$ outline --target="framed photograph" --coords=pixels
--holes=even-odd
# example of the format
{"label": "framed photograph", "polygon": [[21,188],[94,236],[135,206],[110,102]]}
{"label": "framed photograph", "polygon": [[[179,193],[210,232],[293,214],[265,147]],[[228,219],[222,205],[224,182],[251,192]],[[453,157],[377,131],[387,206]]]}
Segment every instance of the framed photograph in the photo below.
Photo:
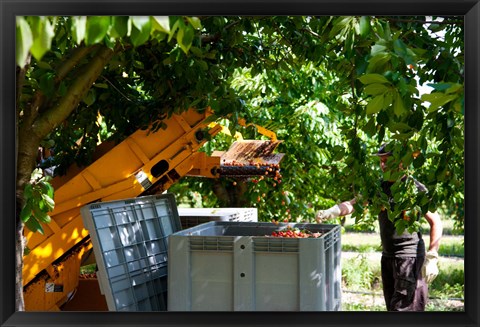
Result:
{"label": "framed photograph", "polygon": [[[479,325],[478,301],[479,293],[478,277],[479,225],[479,146],[480,71],[479,67],[480,49],[480,5],[477,0],[405,0],[401,1],[375,0],[316,0],[282,1],[174,0],[117,1],[104,0],[95,2],[87,1],[0,0],[1,15],[0,72],[0,140],[2,151],[0,164],[1,210],[0,228],[2,235],[0,262],[0,324],[5,327],[46,325],[77,326],[204,326],[216,325],[227,326],[360,326],[365,325],[394,326],[464,326],[471,327]],[[443,98],[426,97],[421,99],[439,107],[458,100],[459,111],[464,111],[464,223],[464,285],[463,310],[453,311],[403,312],[399,313],[368,311],[317,310],[297,311],[173,311],[163,310],[148,312],[90,311],[63,311],[35,310],[17,311],[15,298],[18,275],[23,273],[16,271],[16,220],[23,208],[16,206],[17,178],[20,156],[17,104],[21,99],[18,93],[18,63],[27,61],[27,51],[24,56],[19,55],[16,36],[26,30],[34,36],[45,26],[40,23],[35,25],[39,30],[27,28],[27,20],[17,21],[24,16],[70,16],[83,17],[96,16],[135,17],[156,16],[155,27],[148,25],[148,29],[155,29],[167,39],[170,28],[163,25],[169,16],[195,16],[201,19],[187,21],[192,30],[179,28],[181,35],[176,35],[180,53],[191,51],[202,59],[192,64],[201,71],[208,61],[208,55],[192,45],[195,26],[202,18],[215,16],[284,17],[358,17],[357,36],[372,32],[366,27],[369,23],[361,17],[390,17],[398,22],[408,16],[404,23],[420,24],[423,18],[432,22],[438,17],[460,17],[458,24],[464,25],[464,66],[460,69],[464,79],[464,93],[457,99],[455,86],[439,83],[436,87],[442,92],[447,90]],[[384,78],[371,68],[371,81],[362,80],[363,85],[370,85],[369,92],[373,99],[363,103],[370,114],[375,114],[391,105],[396,115],[400,115],[405,105],[395,100],[399,93],[393,93],[391,100],[380,90],[382,81],[372,79]],[[131,98],[104,75],[102,83],[97,83],[98,93],[84,96],[83,105],[93,104],[101,90],[111,86],[119,95],[131,103]],[[127,25],[134,43],[143,44],[145,22],[140,19]],[[415,66],[410,62],[412,54],[403,41],[395,42],[396,54],[414,74]],[[145,190],[151,186],[147,177],[141,171],[133,176]],[[81,28],[73,37],[95,44],[94,36],[88,35]],[[48,91],[50,78],[38,75],[39,88]],[[175,105],[194,106],[204,100],[186,102],[172,96]],[[45,292],[62,292],[62,285],[45,285]],[[228,54],[249,60],[239,47]],[[218,107],[232,104],[225,90],[222,104],[215,102]],[[362,126],[366,134],[374,134],[375,124]],[[113,258],[107,248],[104,260],[118,260],[119,254]],[[349,23],[337,20],[336,33],[343,33],[342,23]],[[30,268],[39,270],[43,263],[29,262]],[[152,171],[162,171],[168,163],[161,162]],[[35,44],[36,55],[45,50],[42,44]],[[122,30],[124,22],[117,25],[117,34],[128,33]],[[85,24],[85,20],[77,19],[68,24]],[[356,67],[364,75],[368,65],[365,61],[365,67]],[[164,93],[173,92],[171,85],[166,84]],[[104,97],[101,101],[115,103],[116,99]],[[113,249],[117,240],[105,239]],[[211,86],[197,85],[198,93]],[[155,246],[166,251],[164,243],[156,242]],[[169,63],[174,57],[162,58],[162,63]],[[346,50],[351,57],[355,57],[355,49]],[[345,48],[355,42],[347,37]],[[319,37],[314,30],[301,31]],[[125,227],[126,234],[135,234],[134,230]],[[383,104],[375,100],[381,92]],[[138,126],[146,116],[138,115]],[[126,195],[131,194],[122,189],[117,194]],[[23,131],[23,140],[32,131]],[[163,227],[151,224],[156,232]],[[95,178],[87,182],[95,188]],[[382,44],[376,44],[376,51],[381,51]],[[75,230],[79,239],[86,236]],[[115,305],[115,299],[109,299],[109,305]],[[415,159],[422,154],[412,151]],[[258,51],[264,50],[259,40]],[[157,123],[156,129],[167,128]],[[107,39],[105,31],[99,39]],[[284,64],[276,58],[276,66]],[[175,244],[181,245],[183,240],[177,239]],[[48,72],[49,63],[42,63]],[[78,245],[77,253],[85,250]],[[179,282],[178,289],[186,290]],[[148,287],[141,291],[150,294]],[[102,29],[103,23],[99,21],[98,28]],[[137,67],[145,64],[138,60]],[[291,302],[278,299],[282,304]],[[132,247],[141,254],[142,249]],[[180,86],[176,94],[183,92]],[[119,118],[114,124],[122,124]],[[218,36],[208,35],[212,40]],[[225,31],[226,38],[232,36]],[[149,259],[157,260],[153,254]],[[56,92],[63,92],[60,86]],[[260,193],[258,203],[263,199]],[[209,303],[203,303],[205,309]]]}

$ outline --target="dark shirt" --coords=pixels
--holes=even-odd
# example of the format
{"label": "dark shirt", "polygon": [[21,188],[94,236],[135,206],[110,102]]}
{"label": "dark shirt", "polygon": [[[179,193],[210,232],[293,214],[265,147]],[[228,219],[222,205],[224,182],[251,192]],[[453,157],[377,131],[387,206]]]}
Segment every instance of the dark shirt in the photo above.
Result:
{"label": "dark shirt", "polygon": [[[401,234],[397,233],[394,223],[389,219],[387,210],[382,210],[379,215],[379,219],[380,233],[382,245],[382,254],[387,257],[423,257],[425,254],[425,245],[420,232],[409,233],[407,229]],[[382,181],[382,189],[389,198],[392,211],[393,209],[394,203],[391,191],[392,182]],[[415,184],[420,192],[427,192],[426,187],[422,184],[414,179]],[[395,219],[404,219],[401,216]],[[411,217],[418,219],[421,217]]]}

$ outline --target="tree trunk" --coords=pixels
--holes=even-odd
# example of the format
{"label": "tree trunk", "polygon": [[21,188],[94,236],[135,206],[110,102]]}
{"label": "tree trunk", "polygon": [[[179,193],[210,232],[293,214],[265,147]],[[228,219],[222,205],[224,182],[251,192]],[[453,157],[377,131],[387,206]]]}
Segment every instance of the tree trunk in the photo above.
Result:
{"label": "tree trunk", "polygon": [[237,181],[236,185],[233,185],[233,183],[226,183],[221,180],[214,180],[213,191],[217,197],[221,206],[224,207],[234,207],[236,208],[248,206],[249,202],[245,197],[245,193],[247,190],[247,186],[246,182],[242,181]]}
{"label": "tree trunk", "polygon": [[[15,305],[16,311],[25,311],[23,292],[23,280],[22,276],[23,272],[23,261],[24,245],[23,228],[23,224],[20,220],[19,214],[16,214],[16,227],[15,234],[16,232],[15,243],[16,254],[15,257],[16,262],[15,297]],[[17,197],[16,212],[19,213],[21,209],[21,203],[19,203],[19,199]]]}
{"label": "tree trunk", "polygon": [[[16,272],[16,297],[15,301],[16,311],[25,311],[23,293],[23,280],[22,276],[23,268],[23,255],[25,246],[24,229],[24,224],[20,219],[19,215],[24,203],[23,192],[25,185],[29,182],[32,172],[36,165],[36,159],[38,148],[42,139],[55,129],[56,126],[66,119],[77,106],[99,76],[115,52],[103,45],[85,67],[81,74],[74,80],[65,96],[59,100],[57,105],[39,113],[39,108],[44,99],[37,101],[35,95],[32,107],[25,110],[22,123],[17,129],[17,154],[16,199]],[[41,94],[37,94],[38,99],[43,96]]]}

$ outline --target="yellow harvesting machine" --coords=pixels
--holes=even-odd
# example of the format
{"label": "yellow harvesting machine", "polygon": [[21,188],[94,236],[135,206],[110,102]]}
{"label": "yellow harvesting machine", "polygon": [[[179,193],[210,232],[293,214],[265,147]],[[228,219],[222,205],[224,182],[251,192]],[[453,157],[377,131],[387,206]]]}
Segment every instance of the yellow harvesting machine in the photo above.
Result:
{"label": "yellow harvesting machine", "polygon": [[[59,311],[74,296],[79,286],[80,267],[90,262],[95,262],[89,233],[84,227],[79,208],[90,203],[130,198],[148,194],[162,193],[184,176],[199,176],[206,177],[272,175],[278,174],[280,161],[284,155],[279,153],[273,153],[278,144],[275,133],[257,126],[259,132],[269,137],[268,141],[256,140],[242,140],[234,142],[229,150],[225,152],[216,151],[210,156],[198,150],[212,137],[222,131],[222,126],[211,122],[211,110],[201,112],[191,109],[180,114],[173,115],[164,121],[167,127],[156,132],[140,129],[118,144],[107,142],[100,144],[95,154],[93,163],[84,168],[70,167],[66,175],[53,177],[52,184],[55,189],[55,208],[50,214],[52,220],[48,225],[44,225],[44,235],[26,230],[29,252],[24,257],[24,267],[23,274],[25,307],[27,311]],[[82,308],[88,311],[103,310],[91,291]],[[99,287],[94,280],[91,285]]]}

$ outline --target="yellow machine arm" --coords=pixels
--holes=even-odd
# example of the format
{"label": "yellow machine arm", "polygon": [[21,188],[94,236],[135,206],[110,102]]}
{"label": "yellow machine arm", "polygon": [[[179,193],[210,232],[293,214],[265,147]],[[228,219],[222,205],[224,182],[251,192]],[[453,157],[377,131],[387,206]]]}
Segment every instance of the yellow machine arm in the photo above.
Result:
{"label": "yellow machine arm", "polygon": [[267,137],[271,140],[273,141],[277,141],[277,138],[276,133],[265,128],[261,126],[251,123],[246,123],[245,119],[241,118],[238,120],[239,125],[246,127],[250,126],[254,126],[258,131],[261,134]]}

